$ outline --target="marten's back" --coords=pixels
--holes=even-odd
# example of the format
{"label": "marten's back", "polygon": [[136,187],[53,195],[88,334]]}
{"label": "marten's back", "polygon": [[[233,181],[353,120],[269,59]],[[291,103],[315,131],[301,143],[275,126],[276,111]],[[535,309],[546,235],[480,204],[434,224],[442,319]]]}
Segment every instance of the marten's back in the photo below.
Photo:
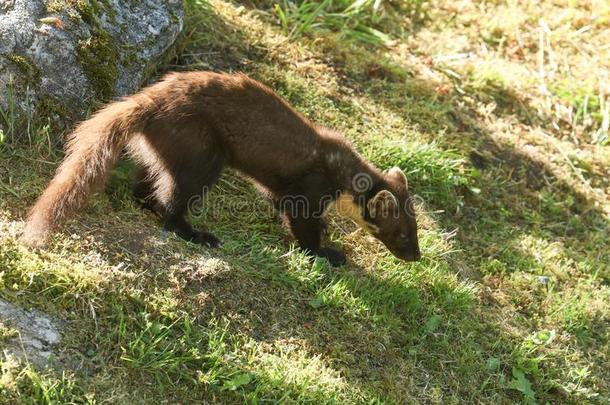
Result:
{"label": "marten's back", "polygon": [[[189,132],[186,138],[173,140],[184,144],[179,148],[186,151],[199,149],[193,144],[190,148],[188,143],[203,142],[211,138],[222,148],[232,166],[257,180],[265,180],[268,184],[270,176],[290,177],[311,169],[318,163],[326,143],[314,125],[266,86],[241,74],[228,74],[208,72],[171,73],[161,82],[148,88],[136,97],[152,97],[159,109],[158,117],[163,121],[163,126],[176,127],[200,127],[200,133]],[[197,139],[200,135],[207,139]]]}

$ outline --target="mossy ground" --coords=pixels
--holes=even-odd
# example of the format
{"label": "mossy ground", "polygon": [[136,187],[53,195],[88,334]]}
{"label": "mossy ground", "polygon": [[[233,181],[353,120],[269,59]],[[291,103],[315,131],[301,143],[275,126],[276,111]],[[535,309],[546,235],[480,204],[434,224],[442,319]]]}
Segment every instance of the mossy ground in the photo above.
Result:
{"label": "mossy ground", "polygon": [[[140,210],[128,195],[128,165],[116,170],[107,192],[99,196],[55,238],[50,250],[33,254],[15,242],[25,211],[49,180],[59,160],[57,154],[6,146],[0,153],[0,296],[23,306],[34,306],[68,321],[59,352],[67,371],[35,371],[27,364],[4,360],[0,382],[0,401],[131,403],[252,402],[327,403],[607,403],[610,399],[610,251],[607,238],[610,231],[610,153],[604,141],[603,122],[593,115],[607,103],[608,49],[602,46],[610,30],[602,2],[562,2],[533,7],[530,2],[482,3],[433,1],[418,9],[422,18],[392,16],[397,41],[388,47],[360,45],[328,32],[287,41],[268,1],[255,1],[256,8],[218,0],[191,3],[183,48],[172,69],[242,70],[269,84],[311,119],[341,129],[364,155],[380,167],[402,166],[414,192],[424,198],[419,210],[423,260],[414,264],[401,263],[351,222],[332,215],[329,240],[344,246],[351,262],[335,270],[322,261],[310,263],[291,244],[279,222],[260,214],[266,205],[249,184],[234,173],[227,173],[208,199],[205,223],[225,242],[222,250],[206,250],[163,233],[154,217]],[[598,98],[599,109],[584,111],[585,93]]]}

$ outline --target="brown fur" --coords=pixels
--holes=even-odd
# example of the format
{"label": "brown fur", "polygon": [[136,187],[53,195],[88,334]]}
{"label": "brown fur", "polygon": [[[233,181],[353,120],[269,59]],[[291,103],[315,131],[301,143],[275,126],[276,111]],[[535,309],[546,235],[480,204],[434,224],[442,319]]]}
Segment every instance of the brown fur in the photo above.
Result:
{"label": "brown fur", "polygon": [[[381,173],[361,158],[343,137],[333,131],[310,122],[268,88],[242,74],[223,74],[207,72],[171,73],[161,81],[124,100],[112,103],[78,126],[68,139],[67,154],[56,175],[30,212],[22,239],[29,246],[43,246],[50,233],[70,214],[82,206],[89,195],[104,184],[107,175],[123,150],[127,150],[143,170],[136,191],[164,219],[166,227],[185,239],[213,246],[220,243],[211,233],[194,230],[184,219],[189,199],[214,183],[225,165],[234,167],[252,179],[272,196],[301,247],[314,254],[326,257],[335,265],[345,260],[340,252],[320,246],[320,232],[323,227],[322,218],[314,218],[313,212],[323,212],[327,205],[341,195],[340,204],[344,206],[348,196],[361,216],[361,223],[388,246],[399,257],[410,260],[419,259],[416,225],[403,172]],[[304,196],[308,206],[287,212],[281,205],[283,199],[291,196]],[[371,183],[366,189],[354,188],[353,177],[365,174]],[[401,212],[393,218],[370,214],[391,209]],[[394,202],[381,198],[383,190],[395,196]]]}

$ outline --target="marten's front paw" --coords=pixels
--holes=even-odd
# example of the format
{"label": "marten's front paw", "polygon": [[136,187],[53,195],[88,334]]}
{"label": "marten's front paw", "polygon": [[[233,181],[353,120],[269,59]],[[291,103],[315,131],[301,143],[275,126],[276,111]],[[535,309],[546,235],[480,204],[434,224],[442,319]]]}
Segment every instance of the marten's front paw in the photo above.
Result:
{"label": "marten's front paw", "polygon": [[340,251],[336,249],[327,247],[321,247],[315,254],[320,257],[326,258],[334,268],[342,265],[346,263],[346,256]]}
{"label": "marten's front paw", "polygon": [[222,243],[216,236],[209,232],[203,231],[198,231],[193,241],[194,242],[212,248],[222,248]]}

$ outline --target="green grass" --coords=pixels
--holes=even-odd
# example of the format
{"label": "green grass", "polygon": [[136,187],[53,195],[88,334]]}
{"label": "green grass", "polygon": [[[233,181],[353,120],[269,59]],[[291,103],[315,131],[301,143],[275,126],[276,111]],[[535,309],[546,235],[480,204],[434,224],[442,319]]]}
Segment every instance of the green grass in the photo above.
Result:
{"label": "green grass", "polygon": [[[348,2],[280,2],[254,1],[246,3],[188,1],[187,24],[174,69],[242,70],[270,85],[308,117],[341,130],[364,156],[381,168],[402,166],[418,201],[422,261],[411,264],[399,261],[350,221],[331,212],[328,240],[345,248],[350,264],[333,270],[323,259],[311,263],[297,250],[278,221],[269,219],[266,202],[247,181],[228,171],[208,197],[202,215],[194,215],[193,222],[207,226],[223,240],[224,249],[212,252],[161,232],[156,218],[138,208],[127,188],[133,165],[123,163],[113,174],[106,193],[95,196],[85,210],[55,235],[50,249],[35,254],[16,242],[25,212],[52,175],[60,157],[42,141],[17,144],[11,131],[0,148],[0,297],[23,307],[35,307],[67,321],[57,353],[64,370],[36,370],[32,365],[9,358],[1,359],[0,403],[416,403],[607,403],[610,399],[610,320],[609,183],[610,151],[596,136],[604,133],[604,103],[592,104],[608,67],[601,44],[609,30],[608,19],[589,20],[582,2],[532,9],[526,2],[471,4],[433,1],[428,4],[384,2],[374,15],[372,2],[360,2],[358,13],[345,13]],[[543,16],[552,32],[544,57],[546,92],[539,81],[538,21]],[[373,41],[340,30],[339,22],[356,31],[359,23],[389,35],[393,42]],[[583,112],[575,120],[562,120],[562,106]],[[15,332],[0,325],[0,344]],[[566,59],[569,69],[551,62]],[[4,121],[10,123],[10,111],[2,111]],[[574,18],[564,20],[565,6]]]}
{"label": "green grass", "polygon": [[356,41],[365,42],[376,44],[390,41],[388,35],[372,27],[379,24],[383,18],[380,14],[382,1],[361,0],[357,1],[334,1],[330,0],[316,1],[305,1],[298,2],[286,1],[274,4],[274,11],[282,27],[290,39],[315,31],[326,30],[339,33],[340,37]]}

